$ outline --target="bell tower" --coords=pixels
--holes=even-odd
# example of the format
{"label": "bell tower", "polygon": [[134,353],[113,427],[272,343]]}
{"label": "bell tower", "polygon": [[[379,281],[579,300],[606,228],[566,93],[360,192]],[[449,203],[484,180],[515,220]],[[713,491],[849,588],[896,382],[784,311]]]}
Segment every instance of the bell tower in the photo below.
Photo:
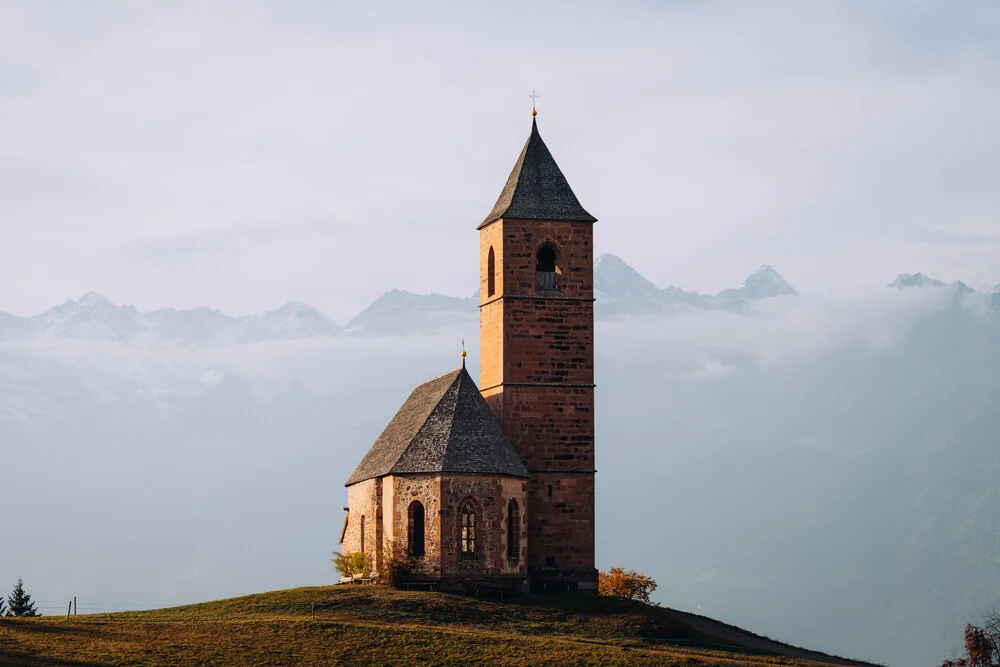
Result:
{"label": "bell tower", "polygon": [[594,328],[593,267],[593,217],[580,204],[538,132],[534,109],[531,132],[492,211],[479,226],[481,243],[480,318],[481,391],[531,475],[527,495],[528,537],[528,571],[533,589],[596,590],[595,541]]}

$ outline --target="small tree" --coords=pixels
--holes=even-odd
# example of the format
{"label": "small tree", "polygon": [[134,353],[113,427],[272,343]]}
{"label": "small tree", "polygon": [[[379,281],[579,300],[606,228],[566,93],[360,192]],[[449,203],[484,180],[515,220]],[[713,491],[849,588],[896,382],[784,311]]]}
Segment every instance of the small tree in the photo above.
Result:
{"label": "small tree", "polygon": [[332,552],[332,561],[340,574],[345,577],[366,577],[371,571],[371,561],[369,557],[362,552],[355,552],[344,554],[337,552]]}
{"label": "small tree", "polygon": [[600,595],[636,600],[649,604],[650,600],[649,596],[652,591],[656,590],[657,584],[652,578],[634,571],[626,571],[622,568],[611,568],[610,572],[599,572],[598,589]]}
{"label": "small tree", "polygon": [[4,616],[6,613],[5,602],[2,596],[0,596],[0,617]]}
{"label": "small tree", "polygon": [[8,603],[9,609],[6,615],[17,617],[34,617],[39,616],[29,594],[27,594],[23,587],[23,582],[20,577],[12,592],[8,598]]}
{"label": "small tree", "polygon": [[964,645],[966,655],[956,660],[946,660],[942,663],[942,667],[993,667],[1000,662],[1000,615],[995,609],[984,617],[984,627],[967,624],[964,633]]}

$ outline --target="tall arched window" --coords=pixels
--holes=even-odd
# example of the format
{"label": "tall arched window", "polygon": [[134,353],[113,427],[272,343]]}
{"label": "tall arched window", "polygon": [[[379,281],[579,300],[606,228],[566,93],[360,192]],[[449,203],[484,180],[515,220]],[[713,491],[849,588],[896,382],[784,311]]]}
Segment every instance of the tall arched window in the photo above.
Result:
{"label": "tall arched window", "polygon": [[557,274],[560,272],[557,264],[557,254],[555,248],[550,244],[545,244],[538,251],[536,258],[536,285],[538,291],[558,291]]}
{"label": "tall arched window", "polygon": [[520,521],[519,510],[516,501],[511,500],[508,506],[507,519],[507,554],[509,562],[516,563],[519,561],[520,551]]}
{"label": "tall arched window", "polygon": [[365,550],[365,517],[363,514],[360,519],[360,551],[363,553]]}
{"label": "tall arched window", "polygon": [[467,559],[474,559],[476,556],[476,513],[475,508],[471,501],[467,501],[462,507],[460,517],[461,521],[460,552],[462,558]]}
{"label": "tall arched window", "polygon": [[413,557],[422,557],[425,553],[425,515],[424,506],[418,501],[413,501],[410,505],[408,511],[408,536],[409,554]]}
{"label": "tall arched window", "polygon": [[495,294],[495,255],[493,247],[491,246],[488,253],[487,270],[487,296],[490,297]]}

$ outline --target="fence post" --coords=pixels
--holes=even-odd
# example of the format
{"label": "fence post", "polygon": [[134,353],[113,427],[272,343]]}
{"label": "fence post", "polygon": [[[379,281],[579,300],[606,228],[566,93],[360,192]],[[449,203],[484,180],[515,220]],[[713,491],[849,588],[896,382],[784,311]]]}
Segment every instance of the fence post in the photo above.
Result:
{"label": "fence post", "polygon": [[69,621],[70,616],[70,612],[72,608],[72,601],[70,601],[68,605],[67,614],[66,620]]}
{"label": "fence post", "polygon": [[77,615],[77,598],[75,595],[73,598],[73,616]]}

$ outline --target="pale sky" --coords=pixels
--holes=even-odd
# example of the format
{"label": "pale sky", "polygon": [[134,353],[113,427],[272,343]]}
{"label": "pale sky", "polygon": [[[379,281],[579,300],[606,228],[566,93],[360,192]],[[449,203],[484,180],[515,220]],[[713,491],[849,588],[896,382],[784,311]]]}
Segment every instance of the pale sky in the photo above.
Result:
{"label": "pale sky", "polygon": [[530,91],[538,89],[539,129],[584,206],[597,217],[596,252],[615,252],[655,283],[709,292],[736,285],[760,264],[769,262],[803,293],[883,285],[902,272],[920,271],[980,288],[1000,282],[1000,9],[995,1],[935,2],[514,2],[347,3],[282,1],[150,2],[0,1],[0,310],[27,316],[93,289],[139,308],[212,306],[234,315],[263,311],[293,300],[311,303],[342,323],[389,288],[467,296],[477,289],[478,223],[489,212],[530,129]]}

